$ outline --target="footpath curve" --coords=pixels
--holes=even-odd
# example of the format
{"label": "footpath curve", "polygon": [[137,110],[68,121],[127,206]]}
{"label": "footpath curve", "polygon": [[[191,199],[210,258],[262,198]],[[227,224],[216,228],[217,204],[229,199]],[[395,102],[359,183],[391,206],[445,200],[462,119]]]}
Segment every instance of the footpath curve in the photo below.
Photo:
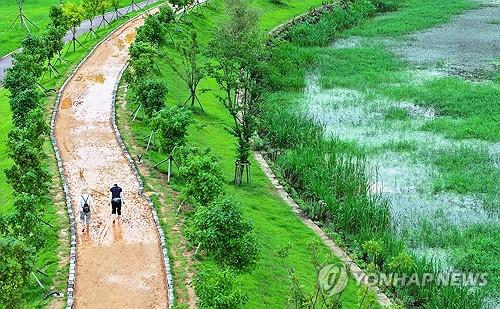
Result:
{"label": "footpath curve", "polygon": [[[119,16],[127,14],[144,8],[148,5],[154,4],[160,0],[144,0],[144,1],[123,7],[118,10],[119,15],[117,15],[115,11],[110,11],[104,14],[104,18],[109,22],[113,21],[119,18]],[[12,58],[12,54],[22,49],[17,49],[0,58],[0,87],[5,77],[6,70],[12,66],[13,56]],[[76,33],[77,37],[89,32],[91,23],[90,20],[85,20],[76,29]],[[97,15],[92,19],[92,23],[94,30],[100,25],[103,20],[103,15]],[[69,29],[63,40],[66,44],[72,40],[72,31]]]}
{"label": "footpath curve", "polygon": [[[143,186],[130,157],[126,152],[114,122],[114,99],[117,85],[129,59],[128,48],[135,38],[136,29],[143,24],[146,12],[114,31],[89,53],[60,90],[51,123],[51,137],[63,183],[70,220],[71,238],[70,264],[67,307],[118,308],[165,308],[173,304],[173,290],[165,240],[154,208],[148,198],[143,195]],[[84,232],[79,220],[76,202],[82,189],[89,189],[94,201],[91,226]],[[124,189],[123,222],[112,222],[109,200],[109,187],[116,182]]]}

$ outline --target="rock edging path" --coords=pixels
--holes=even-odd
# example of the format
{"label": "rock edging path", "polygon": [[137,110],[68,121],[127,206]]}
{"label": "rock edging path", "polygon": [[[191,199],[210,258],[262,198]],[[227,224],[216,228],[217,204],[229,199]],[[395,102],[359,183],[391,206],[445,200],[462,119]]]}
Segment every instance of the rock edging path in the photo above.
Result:
{"label": "rock edging path", "polygon": [[[143,13],[112,32],[95,47],[78,66],[59,91],[51,120],[51,139],[63,185],[70,222],[70,260],[67,293],[67,308],[78,307],[121,307],[164,308],[173,304],[173,286],[165,239],[155,210],[151,202],[143,193],[143,185],[116,127],[114,115],[114,99],[119,80],[128,60],[128,46],[135,37],[135,29],[141,25],[147,13]],[[74,219],[77,214],[76,202],[82,188],[88,188],[94,199],[94,210],[91,227],[82,233],[82,226]],[[123,223],[111,223],[108,190],[113,182],[120,183],[124,190]]]}
{"label": "rock edging path", "polygon": [[[260,152],[255,151],[254,156],[261,169],[273,185],[275,190],[285,203],[286,202],[291,208],[293,212],[297,215],[302,222],[310,228],[318,235],[319,235],[323,242],[346,266],[350,272],[356,274],[356,278],[362,278],[362,283],[366,285],[368,278],[367,274],[352,260],[344,250],[334,243],[322,229],[304,214],[300,207],[286,191],[277,178],[269,165]],[[379,304],[383,306],[388,306],[392,304],[391,300],[377,287],[371,287],[375,290]]]}

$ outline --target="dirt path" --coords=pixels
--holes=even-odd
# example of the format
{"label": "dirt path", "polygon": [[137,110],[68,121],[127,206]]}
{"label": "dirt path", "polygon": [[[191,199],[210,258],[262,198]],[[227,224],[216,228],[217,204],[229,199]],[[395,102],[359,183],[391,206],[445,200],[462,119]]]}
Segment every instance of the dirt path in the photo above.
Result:
{"label": "dirt path", "polygon": [[[77,244],[76,281],[74,293],[75,308],[167,308],[167,292],[161,247],[154,220],[147,200],[139,193],[140,185],[116,137],[112,124],[113,90],[122,70],[128,61],[128,47],[135,37],[135,31],[143,22],[143,18],[139,18],[121,27],[96,49],[68,82],[62,94],[54,129],[54,133],[59,147],[66,181],[71,198],[74,212],[77,218],[76,202],[82,189],[89,188],[94,200],[94,211],[90,230],[82,233],[82,225],[77,221]],[[123,223],[112,223],[110,215],[109,190],[113,183],[117,183],[124,189]]]}

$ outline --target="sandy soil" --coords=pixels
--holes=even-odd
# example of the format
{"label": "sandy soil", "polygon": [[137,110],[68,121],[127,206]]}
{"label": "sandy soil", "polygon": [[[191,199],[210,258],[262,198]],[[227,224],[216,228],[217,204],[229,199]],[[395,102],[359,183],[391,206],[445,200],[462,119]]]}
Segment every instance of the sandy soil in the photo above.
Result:
{"label": "sandy soil", "polygon": [[[118,29],[104,44],[100,45],[69,81],[63,93],[54,131],[60,147],[64,170],[76,213],[76,203],[82,189],[89,188],[94,200],[91,228],[82,233],[83,225],[78,221],[78,240],[77,273],[75,289],[75,308],[167,308],[167,290],[159,240],[148,203],[139,193],[139,184],[123,153],[114,133],[112,123],[112,93],[121,71],[128,61],[128,47],[135,37],[135,29],[143,23],[143,19],[138,19]],[[112,223],[109,189],[114,183],[118,183],[124,190],[123,221],[119,223]]]}

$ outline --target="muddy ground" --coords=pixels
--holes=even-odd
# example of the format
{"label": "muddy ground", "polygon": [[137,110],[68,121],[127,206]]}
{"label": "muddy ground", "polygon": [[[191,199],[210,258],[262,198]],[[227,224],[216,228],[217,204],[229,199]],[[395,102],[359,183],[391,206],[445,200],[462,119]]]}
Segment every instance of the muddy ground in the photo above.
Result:
{"label": "muddy ground", "polygon": [[[94,200],[91,226],[84,231],[85,226],[81,222],[77,223],[78,234],[77,253],[77,270],[75,290],[75,308],[167,308],[167,289],[160,245],[156,228],[148,202],[139,192],[139,183],[123,152],[114,132],[112,122],[113,91],[122,70],[129,59],[128,47],[135,37],[136,28],[143,24],[144,19],[140,18],[121,27],[93,52],[88,59],[68,82],[61,97],[61,102],[55,125],[55,134],[61,153],[64,171],[71,196],[75,213],[78,214],[76,203],[83,189],[88,189]],[[121,222],[114,222],[111,213],[109,189],[115,182],[123,188],[123,213]]]}

